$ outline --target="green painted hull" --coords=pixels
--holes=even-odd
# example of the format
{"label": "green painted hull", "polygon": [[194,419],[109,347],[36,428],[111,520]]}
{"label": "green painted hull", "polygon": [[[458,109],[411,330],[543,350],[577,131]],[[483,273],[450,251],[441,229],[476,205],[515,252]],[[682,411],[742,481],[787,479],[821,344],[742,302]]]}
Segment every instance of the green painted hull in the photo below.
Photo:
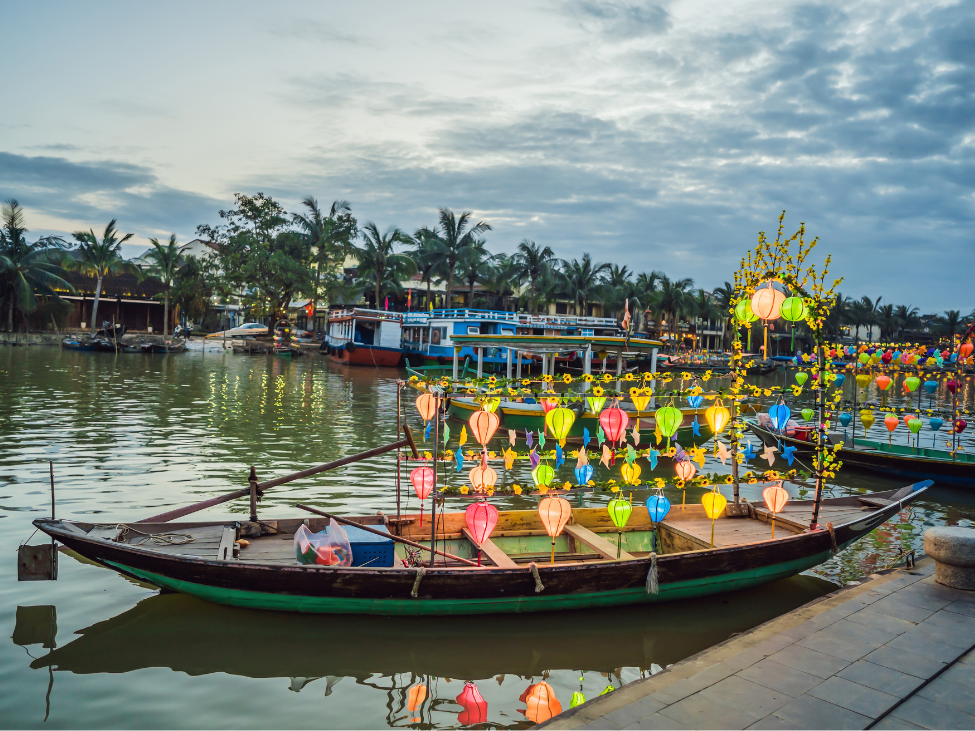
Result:
{"label": "green painted hull", "polygon": [[165,589],[182,593],[215,603],[245,608],[308,613],[400,615],[404,616],[515,613],[589,609],[697,598],[748,588],[792,576],[828,560],[831,553],[826,552],[783,563],[708,578],[662,584],[658,595],[649,594],[642,588],[591,593],[521,597],[464,600],[368,599],[317,597],[276,594],[216,587],[174,579],[121,564],[111,563],[114,568]]}

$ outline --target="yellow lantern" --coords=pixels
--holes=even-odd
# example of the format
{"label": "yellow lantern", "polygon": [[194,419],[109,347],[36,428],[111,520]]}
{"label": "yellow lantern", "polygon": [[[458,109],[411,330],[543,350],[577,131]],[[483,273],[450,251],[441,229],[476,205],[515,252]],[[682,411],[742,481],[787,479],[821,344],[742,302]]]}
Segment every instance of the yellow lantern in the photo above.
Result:
{"label": "yellow lantern", "polygon": [[558,441],[560,445],[564,447],[566,439],[573,424],[575,419],[575,415],[573,411],[563,407],[550,410],[545,416],[545,423],[548,429],[551,433]]}
{"label": "yellow lantern", "polygon": [[634,388],[636,387],[630,389],[629,393],[634,406],[639,413],[645,410],[651,399],[652,393],[652,389],[648,388]]}
{"label": "yellow lantern", "polygon": [[861,373],[856,375],[856,383],[859,388],[864,389],[870,384],[872,380],[872,376],[868,374]]}
{"label": "yellow lantern", "polygon": [[723,514],[728,500],[720,493],[715,489],[714,491],[705,494],[702,498],[702,503],[708,517],[712,520],[711,537],[710,546],[714,547],[714,521]]}
{"label": "yellow lantern", "polygon": [[731,414],[729,410],[722,405],[720,401],[716,401],[714,405],[705,410],[705,418],[714,435],[718,434],[724,430],[731,418]]}
{"label": "yellow lantern", "polygon": [[639,484],[639,479],[642,471],[640,466],[634,463],[635,464],[624,463],[621,468],[621,474],[625,482],[629,484],[635,485]]}
{"label": "yellow lantern", "polygon": [[868,409],[865,409],[860,411],[860,418],[861,422],[864,426],[865,432],[875,423],[875,419],[874,415],[872,411]]}
{"label": "yellow lantern", "polygon": [[785,294],[779,290],[774,288],[771,281],[761,286],[756,290],[751,299],[751,309],[754,315],[760,319],[766,321],[778,319],[781,315],[780,310],[782,304],[785,299]]}
{"label": "yellow lantern", "polygon": [[497,397],[491,397],[484,400],[482,404],[482,409],[487,412],[495,413],[500,405],[501,399]]}

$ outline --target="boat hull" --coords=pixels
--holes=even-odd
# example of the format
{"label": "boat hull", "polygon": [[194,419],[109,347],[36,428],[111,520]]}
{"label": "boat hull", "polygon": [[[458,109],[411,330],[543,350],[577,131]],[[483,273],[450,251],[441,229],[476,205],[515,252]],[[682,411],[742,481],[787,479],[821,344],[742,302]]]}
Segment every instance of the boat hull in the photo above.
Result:
{"label": "boat hull", "polygon": [[357,344],[355,350],[350,352],[347,348],[343,348],[338,352],[329,356],[335,362],[351,365],[390,367],[396,367],[401,363],[403,352],[399,349]]}

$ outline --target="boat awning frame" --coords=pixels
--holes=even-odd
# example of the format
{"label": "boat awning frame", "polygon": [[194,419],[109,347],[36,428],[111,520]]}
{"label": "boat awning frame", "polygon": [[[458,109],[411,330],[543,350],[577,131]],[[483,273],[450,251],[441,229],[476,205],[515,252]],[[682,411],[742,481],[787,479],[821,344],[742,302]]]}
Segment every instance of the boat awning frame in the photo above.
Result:
{"label": "boat awning frame", "polygon": [[491,348],[510,348],[520,351],[541,354],[549,354],[590,349],[597,352],[604,351],[619,354],[650,354],[664,345],[659,341],[633,338],[592,336],[558,336],[481,334],[477,335],[458,335],[450,335],[453,344],[458,347]]}

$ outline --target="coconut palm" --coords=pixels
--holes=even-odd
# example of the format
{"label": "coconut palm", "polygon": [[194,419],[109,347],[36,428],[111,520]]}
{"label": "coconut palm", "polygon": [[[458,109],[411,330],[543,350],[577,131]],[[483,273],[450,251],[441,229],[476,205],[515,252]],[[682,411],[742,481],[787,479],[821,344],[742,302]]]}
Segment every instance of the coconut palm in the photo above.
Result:
{"label": "coconut palm", "polygon": [[898,326],[898,320],[895,313],[895,306],[892,304],[887,304],[877,308],[875,314],[880,330],[881,341],[886,341],[893,338]]}
{"label": "coconut palm", "polygon": [[146,254],[145,258],[150,262],[150,266],[146,269],[146,273],[157,277],[163,283],[164,291],[164,311],[163,336],[168,337],[168,319],[170,299],[170,292],[178,271],[183,263],[183,253],[189,245],[178,246],[175,234],[171,234],[169,241],[164,245],[154,238],[148,239],[154,248]]}
{"label": "coconut palm", "polygon": [[868,297],[864,297],[853,302],[849,306],[847,316],[847,322],[854,327],[854,336],[855,344],[859,345],[859,332],[861,327],[868,327],[876,323],[876,319],[873,301]]}
{"label": "coconut palm", "polygon": [[954,337],[963,327],[960,311],[956,310],[949,310],[935,320],[940,334],[948,339],[949,343],[953,343]]}
{"label": "coconut palm", "polygon": [[605,263],[593,263],[590,253],[584,253],[581,259],[563,260],[562,264],[563,288],[563,294],[574,302],[577,308],[577,314],[585,317],[588,313],[588,305],[592,298],[602,294],[602,280],[601,275],[608,270],[610,265]]}
{"label": "coconut palm", "polygon": [[427,284],[426,299],[427,307],[432,302],[431,295],[432,280],[437,279],[436,272],[440,264],[440,259],[436,240],[436,234],[428,228],[422,227],[415,232],[412,240],[413,248],[411,254],[421,278],[420,282]]}
{"label": "coconut palm", "polygon": [[67,260],[67,268],[96,278],[96,287],[92,310],[91,328],[93,334],[97,328],[97,313],[102,286],[104,278],[110,274],[132,273],[138,276],[142,273],[135,265],[121,258],[121,245],[133,237],[132,232],[120,237],[116,227],[117,219],[112,219],[105,229],[101,237],[96,236],[90,228],[88,232],[80,231],[73,232],[73,236],[79,244],[78,248],[74,253],[76,258]]}
{"label": "coconut palm", "polygon": [[482,233],[491,230],[490,225],[482,221],[472,225],[470,212],[464,212],[458,217],[449,209],[441,208],[438,228],[432,231],[433,235],[431,240],[440,260],[435,273],[447,283],[446,306],[450,306],[454,281],[459,263],[465,251],[479,241]]}
{"label": "coconut palm", "polygon": [[35,311],[37,306],[37,294],[43,294],[61,300],[57,290],[74,292],[73,286],[62,278],[64,271],[61,265],[63,255],[61,250],[65,243],[60,237],[52,236],[42,238],[32,243],[27,242],[24,212],[18,201],[12,199],[5,202],[2,207],[3,226],[0,230],[0,282],[8,307],[7,330],[13,332],[13,316],[15,308],[26,314]]}
{"label": "coconut palm", "polygon": [[375,308],[380,308],[382,291],[397,291],[401,289],[399,281],[412,275],[417,267],[410,256],[394,252],[396,244],[408,244],[413,241],[397,227],[389,227],[382,235],[374,222],[368,222],[362,230],[364,245],[355,249],[355,254],[359,262],[358,274],[361,281],[369,281],[374,284],[375,298]]}
{"label": "coconut palm", "polygon": [[535,302],[536,286],[540,279],[550,273],[556,262],[553,250],[549,246],[541,247],[529,239],[524,239],[518,246],[514,257],[519,267],[520,275],[529,282],[528,314],[533,314]]}
{"label": "coconut palm", "polygon": [[524,281],[521,264],[517,259],[517,255],[510,256],[503,254],[499,254],[494,257],[492,268],[493,272],[489,285],[502,300],[503,308],[507,311],[508,302],[510,298],[517,295]]}
{"label": "coconut palm", "polygon": [[654,295],[653,301],[657,309],[666,316],[669,322],[669,327],[672,337],[677,333],[677,321],[687,310],[691,298],[690,289],[693,285],[693,280],[689,278],[684,278],[672,281],[667,275],[661,275],[658,289]]}
{"label": "coconut palm", "polygon": [[490,280],[495,273],[492,263],[493,257],[490,252],[486,249],[483,240],[476,241],[464,251],[458,263],[458,273],[461,278],[468,286],[468,296],[467,307],[473,307],[474,290],[476,283]]}
{"label": "coconut palm", "polygon": [[895,309],[895,315],[897,322],[897,334],[900,338],[904,330],[911,330],[918,329],[921,325],[920,312],[918,308],[911,305],[898,305]]}
{"label": "coconut palm", "polygon": [[727,310],[720,307],[714,294],[709,293],[702,289],[698,289],[694,294],[690,296],[687,310],[695,320],[701,329],[700,325],[710,321],[721,322],[727,315]]}
{"label": "coconut palm", "polygon": [[328,283],[325,288],[325,298],[327,304],[341,286],[340,277],[335,276],[333,269],[343,263],[346,255],[352,252],[352,242],[358,234],[358,225],[356,219],[352,216],[350,204],[344,200],[333,201],[327,214],[323,213],[316,199],[310,196],[302,200],[302,204],[308,211],[304,214],[292,214],[293,220],[303,231],[310,259],[314,264],[315,271],[314,290],[311,296],[312,307],[317,309],[317,301],[321,294],[323,278]]}

